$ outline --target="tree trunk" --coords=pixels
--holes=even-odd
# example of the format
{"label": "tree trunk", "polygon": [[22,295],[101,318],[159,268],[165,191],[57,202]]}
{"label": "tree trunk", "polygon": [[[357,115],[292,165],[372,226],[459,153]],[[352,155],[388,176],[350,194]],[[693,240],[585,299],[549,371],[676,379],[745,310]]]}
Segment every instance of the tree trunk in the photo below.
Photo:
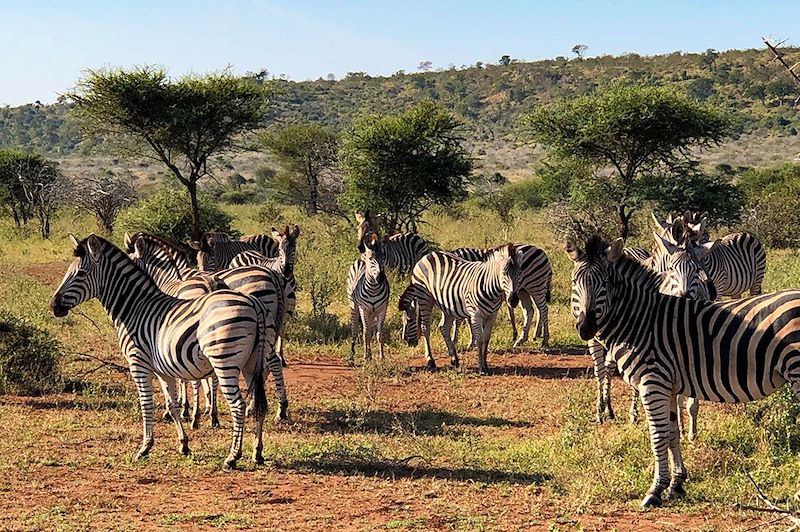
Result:
{"label": "tree trunk", "polygon": [[318,177],[314,171],[310,161],[307,166],[307,172],[309,184],[309,189],[310,196],[309,201],[311,214],[316,215],[319,211],[319,181]]}
{"label": "tree trunk", "polygon": [[192,239],[196,241],[200,240],[202,236],[201,231],[199,207],[197,197],[197,182],[193,180],[186,185],[190,197],[192,221]]}
{"label": "tree trunk", "polygon": [[630,220],[632,213],[628,213],[626,214],[624,205],[620,205],[617,210],[617,219],[620,235],[624,240],[627,240],[630,232]]}

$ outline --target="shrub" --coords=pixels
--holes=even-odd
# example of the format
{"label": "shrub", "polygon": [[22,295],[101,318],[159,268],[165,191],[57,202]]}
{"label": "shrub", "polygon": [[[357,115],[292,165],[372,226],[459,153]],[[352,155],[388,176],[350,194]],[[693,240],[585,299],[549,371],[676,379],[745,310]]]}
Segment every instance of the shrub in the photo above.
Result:
{"label": "shrub", "polygon": [[[163,187],[126,210],[120,215],[117,226],[126,232],[145,231],[166,237],[176,242],[183,242],[191,237],[192,220],[189,199],[186,191],[171,187]],[[198,198],[201,222],[200,227],[201,232],[212,230],[220,230],[232,233],[231,227],[232,217],[221,210],[205,194],[200,194]]]}
{"label": "shrub", "polygon": [[788,383],[764,400],[748,404],[746,410],[747,416],[764,430],[765,437],[773,456],[793,455],[800,451],[800,426],[798,418],[800,414],[800,402],[796,397],[790,385]]}
{"label": "shrub", "polygon": [[0,309],[0,394],[34,395],[60,390],[62,383],[60,364],[62,356],[62,346],[50,333],[35,326],[28,321],[15,316],[4,309]]}
{"label": "shrub", "polygon": [[746,209],[744,228],[758,235],[767,246],[774,247],[796,247],[800,242],[797,235],[800,234],[800,165],[788,163],[777,167],[745,170],[739,177],[739,187],[744,191],[746,199]]}

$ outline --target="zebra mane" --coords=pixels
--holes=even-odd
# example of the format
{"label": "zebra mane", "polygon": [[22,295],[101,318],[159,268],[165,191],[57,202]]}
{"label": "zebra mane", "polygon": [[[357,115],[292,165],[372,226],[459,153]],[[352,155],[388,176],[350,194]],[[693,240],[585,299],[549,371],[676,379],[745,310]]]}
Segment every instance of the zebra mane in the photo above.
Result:
{"label": "zebra mane", "polygon": [[182,248],[172,241],[163,237],[149,233],[141,232],[136,232],[131,238],[131,242],[134,243],[138,240],[142,240],[153,243],[168,255],[173,261],[177,261],[178,258],[185,260],[188,264],[189,260],[188,255]]}
{"label": "zebra mane", "polygon": [[98,235],[92,234],[79,241],[78,248],[73,250],[76,257],[83,257],[87,253],[88,247],[88,239],[92,236],[101,242],[102,248],[102,252],[113,258],[119,257],[127,264],[131,265],[145,277],[155,286],[155,283],[137,261],[130,258],[127,253],[108,240]]}

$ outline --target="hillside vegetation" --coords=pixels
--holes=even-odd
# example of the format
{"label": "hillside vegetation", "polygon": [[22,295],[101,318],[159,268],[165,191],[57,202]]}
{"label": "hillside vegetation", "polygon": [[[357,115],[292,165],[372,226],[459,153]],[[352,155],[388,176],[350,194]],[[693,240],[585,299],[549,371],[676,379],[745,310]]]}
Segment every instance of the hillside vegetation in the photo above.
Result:
{"label": "hillside vegetation", "polygon": [[[405,73],[401,71],[389,77],[373,77],[361,72],[350,73],[342,80],[291,81],[273,80],[278,90],[267,119],[285,124],[303,121],[318,122],[338,130],[345,128],[357,117],[367,113],[398,112],[423,99],[432,99],[455,113],[466,126],[466,136],[476,156],[485,158],[486,167],[524,168],[528,161],[513,149],[515,123],[520,114],[530,112],[538,105],[588,93],[598,86],[619,78],[660,83],[673,83],[693,97],[731,109],[737,113],[736,133],[749,139],[743,145],[755,154],[759,151],[755,146],[770,137],[796,137],[797,108],[793,104],[798,91],[788,74],[775,64],[768,65],[771,58],[768,51],[752,49],[742,51],[682,53],[645,57],[636,54],[579,59],[558,58],[532,62],[512,62],[507,65],[486,65],[482,63],[434,72]],[[63,157],[78,150],[84,155],[97,150],[96,142],[82,139],[80,129],[69,115],[69,104],[63,100],[53,105],[34,104],[0,109],[0,145],[32,150],[52,156]],[[787,60],[790,64],[800,59],[800,49],[785,49]],[[796,144],[787,140],[774,149]]]}

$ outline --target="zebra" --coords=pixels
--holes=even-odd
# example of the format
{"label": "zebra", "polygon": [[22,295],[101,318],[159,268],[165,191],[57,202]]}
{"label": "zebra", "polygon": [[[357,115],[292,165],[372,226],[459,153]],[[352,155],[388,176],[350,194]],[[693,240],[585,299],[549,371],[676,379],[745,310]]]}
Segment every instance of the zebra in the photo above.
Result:
{"label": "zebra", "polygon": [[596,336],[607,345],[614,356],[626,382],[638,388],[647,417],[655,464],[654,479],[642,502],[643,507],[660,505],[665,488],[669,499],[683,496],[687,471],[682,461],[676,411],[676,396],[682,394],[717,402],[745,402],[766,397],[788,381],[800,398],[800,353],[796,339],[796,324],[800,319],[800,290],[789,290],[723,302],[701,302],[664,295],[659,292],[660,276],[624,255],[622,238],[611,243],[595,235],[588,240],[582,250],[571,240],[563,247],[573,262],[571,309],[579,335],[585,340]]}
{"label": "zebra", "polygon": [[[209,275],[192,277],[183,279],[174,260],[167,254],[159,252],[157,240],[140,238],[141,233],[135,234],[133,238],[126,232],[123,238],[128,255],[147,275],[151,277],[163,292],[179,299],[194,299],[217,290],[228,288],[225,284]],[[206,401],[206,414],[210,415],[212,428],[219,428],[218,410],[216,396],[219,382],[214,374],[206,379],[192,381],[194,398],[191,420],[191,427],[195,429],[199,428],[200,406],[199,400],[201,388]],[[189,420],[188,381],[179,380],[178,399],[182,419]],[[171,417],[167,402],[164,419],[169,421]]]}
{"label": "zebra", "polygon": [[[434,370],[436,366],[430,345],[430,324],[432,308],[435,303],[442,310],[442,319],[439,327],[448,349],[452,367],[459,367],[459,361],[450,333],[455,319],[469,319],[473,336],[478,349],[478,370],[481,375],[488,374],[487,353],[489,340],[498,310],[504,298],[513,308],[518,303],[519,279],[519,267],[514,244],[507,244],[496,248],[484,262],[471,262],[446,252],[431,252],[418,261],[414,268],[410,285],[400,297],[399,309],[403,314],[404,321],[417,320],[419,331],[424,338],[427,369]],[[404,325],[404,331],[411,329]]]}
{"label": "zebra", "polygon": [[[507,305],[509,317],[513,332],[513,347],[517,347],[527,342],[532,324],[535,305],[538,316],[534,339],[542,336],[542,347],[546,348],[549,344],[549,327],[548,308],[551,298],[552,269],[548,257],[541,249],[529,244],[516,244],[517,262],[519,266],[519,283],[520,289],[518,295],[520,303],[523,309],[524,319],[522,336],[518,336],[513,308]],[[459,248],[450,252],[468,261],[482,261],[492,254],[494,249],[464,248]],[[458,329],[461,320],[457,320],[454,330],[454,334]],[[457,342],[454,336],[453,343]]]}
{"label": "zebra", "polygon": [[390,287],[384,271],[385,263],[382,244],[379,240],[377,235],[373,234],[370,240],[365,243],[365,249],[360,258],[353,263],[349,269],[347,281],[347,292],[351,321],[351,350],[349,360],[349,365],[354,365],[355,351],[355,344],[360,324],[362,326],[364,349],[364,359],[365,363],[372,358],[371,350],[372,328],[374,323],[376,328],[380,359],[384,360],[384,345],[385,341],[383,328],[389,301]]}
{"label": "zebra", "polygon": [[[215,374],[233,416],[233,434],[231,448],[224,462],[224,469],[233,469],[242,452],[245,406],[238,379],[243,375],[254,404],[256,426],[253,458],[256,463],[263,463],[263,427],[267,406],[264,384],[265,363],[283,387],[282,368],[273,348],[277,331],[275,314],[269,312],[254,297],[231,290],[220,290],[192,300],[180,300],[163,293],[151,278],[121,250],[103,238],[91,234],[82,241],[70,234],[74,258],[49,304],[55,317],[64,317],[76,306],[90,299],[99,299],[115,326],[120,347],[127,362],[138,392],[143,420],[143,440],[135,456],[138,460],[148,455],[154,443],[152,378],[157,377],[169,402],[170,411],[174,421],[182,454],[189,454],[188,438],[178,414],[175,379],[196,380]],[[284,417],[289,403],[282,403],[279,414]]]}
{"label": "zebra", "polygon": [[197,263],[200,270],[211,272],[228,268],[234,257],[243,251],[252,250],[256,251],[267,257],[274,257],[278,255],[277,243],[268,235],[262,234],[250,235],[242,237],[237,241],[231,240],[227,234],[216,232],[204,234],[200,241],[187,242],[189,246],[196,251],[204,253],[204,263]]}
{"label": "zebra", "polygon": [[[399,233],[383,237],[383,249],[385,260],[385,267],[390,270],[394,270],[404,273],[410,272],[419,259],[429,252],[429,244],[417,233]],[[377,234],[377,226],[374,216],[368,212],[356,212],[355,217],[358,224],[357,230],[358,250],[362,254],[365,249],[365,244],[373,234]]]}
{"label": "zebra", "polygon": [[154,241],[158,245],[145,248],[150,254],[142,257],[146,262],[153,261],[166,263],[162,255],[171,258],[177,268],[170,273],[173,278],[180,276],[189,280],[192,276],[209,277],[231,289],[254,296],[268,309],[276,314],[278,322],[278,330],[281,331],[286,318],[286,310],[290,300],[294,299],[294,290],[286,281],[282,274],[257,265],[245,266],[227,269],[211,273],[194,270],[189,265],[188,259],[181,249],[163,239],[150,235],[138,233],[136,239]]}

